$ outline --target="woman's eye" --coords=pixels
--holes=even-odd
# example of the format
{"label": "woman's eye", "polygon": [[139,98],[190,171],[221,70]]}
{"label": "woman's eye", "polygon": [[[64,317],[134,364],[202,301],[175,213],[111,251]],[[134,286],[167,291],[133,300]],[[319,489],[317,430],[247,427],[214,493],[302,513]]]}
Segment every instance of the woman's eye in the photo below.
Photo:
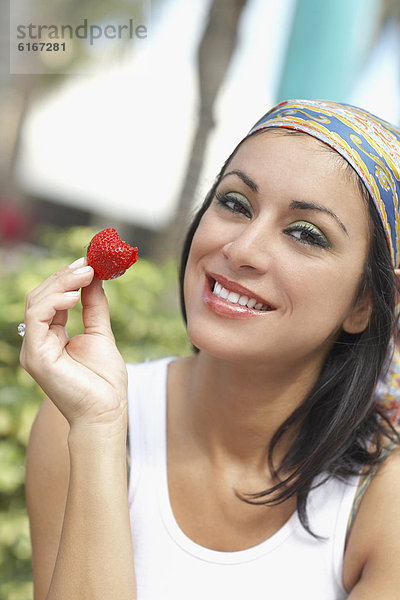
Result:
{"label": "woman's eye", "polygon": [[249,218],[252,216],[251,206],[245,197],[239,194],[228,193],[226,194],[221,194],[217,192],[216,195],[217,202],[224,208],[235,214],[242,214]]}
{"label": "woman's eye", "polygon": [[310,223],[302,221],[294,223],[285,229],[285,233],[289,235],[297,240],[301,243],[308,245],[314,246],[318,246],[323,248],[327,248],[331,245],[328,240],[324,234],[315,226]]}

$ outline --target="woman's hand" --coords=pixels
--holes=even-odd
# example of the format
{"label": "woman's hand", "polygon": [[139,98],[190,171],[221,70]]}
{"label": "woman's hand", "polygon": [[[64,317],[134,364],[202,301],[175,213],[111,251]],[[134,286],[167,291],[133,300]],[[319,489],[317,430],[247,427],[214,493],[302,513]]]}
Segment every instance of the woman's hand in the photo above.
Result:
{"label": "woman's hand", "polygon": [[[35,422],[29,445],[27,468],[27,501],[30,514],[33,545],[35,592],[44,600],[76,600],[77,596],[97,599],[136,600],[135,581],[127,486],[126,458],[127,396],[127,375],[125,365],[116,347],[110,325],[107,301],[100,281],[94,278],[94,273],[85,258],[51,276],[28,295],[25,314],[26,332],[21,351],[21,363],[38,383],[71,425],[66,432],[65,424],[48,432],[53,422],[42,418],[47,414],[43,410]],[[81,288],[84,333],[69,340],[65,329],[68,312],[79,300]],[[55,426],[61,415],[53,410]]]}
{"label": "woman's hand", "polygon": [[[125,365],[116,347],[110,324],[108,305],[101,281],[94,278],[94,270],[88,265],[85,257],[57,272],[28,294],[25,315],[26,332],[23,342],[20,357],[21,364],[37,382],[66,418],[72,427],[99,425],[110,425],[120,431],[126,428],[127,376]],[[80,296],[78,289],[82,288],[82,314],[84,330],[82,334],[69,339],[65,328],[68,316],[68,310],[76,305]]]}

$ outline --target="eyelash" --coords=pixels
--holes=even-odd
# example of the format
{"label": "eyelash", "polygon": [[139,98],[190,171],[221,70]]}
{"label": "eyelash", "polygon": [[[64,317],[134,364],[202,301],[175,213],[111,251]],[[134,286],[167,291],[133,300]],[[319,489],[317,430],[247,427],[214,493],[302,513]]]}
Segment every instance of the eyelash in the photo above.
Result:
{"label": "eyelash", "polygon": [[[323,248],[329,248],[330,244],[326,237],[316,228],[312,224],[305,222],[297,222],[288,227],[284,231],[284,233],[289,235],[300,243],[309,246],[317,246]],[[242,214],[248,218],[251,218],[252,214],[249,208],[237,198],[228,194],[222,194],[217,192],[215,197],[219,205],[224,209],[236,215],[238,214]],[[291,233],[297,231],[307,235],[308,240],[298,238]]]}
{"label": "eyelash", "polygon": [[[225,209],[234,214],[242,214],[251,219],[252,214],[248,207],[242,202],[237,198],[228,194],[221,194],[217,192],[215,196],[219,204]],[[234,207],[229,207],[228,203],[232,203]]]}
{"label": "eyelash", "polygon": [[[306,222],[298,222],[285,229],[284,233],[288,234],[295,238],[299,243],[310,246],[317,246],[323,248],[329,248],[330,246],[329,242],[325,236],[316,228],[310,224]],[[307,241],[296,237],[290,234],[295,231],[300,231],[306,234],[310,238],[311,236],[311,241]]]}

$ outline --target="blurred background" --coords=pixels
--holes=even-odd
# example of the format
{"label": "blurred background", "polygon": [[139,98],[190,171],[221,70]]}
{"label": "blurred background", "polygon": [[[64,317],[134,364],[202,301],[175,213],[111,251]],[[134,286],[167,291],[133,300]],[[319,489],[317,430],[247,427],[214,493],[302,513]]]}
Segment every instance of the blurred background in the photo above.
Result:
{"label": "blurred background", "polygon": [[[295,97],[329,99],[359,105],[394,123],[400,124],[400,0],[150,0],[53,0],[51,4],[38,0],[0,0],[0,508],[0,600],[32,600],[29,533],[24,494],[25,451],[31,425],[43,394],[18,365],[20,341],[15,328],[23,318],[25,294],[58,268],[84,254],[93,233],[104,227],[115,227],[125,240],[139,247],[140,258],[132,272],[106,286],[115,334],[125,360],[134,361],[191,351],[178,310],[177,265],[180,244],[190,217],[207,192],[226,157],[259,117],[278,101]],[[61,43],[48,28],[41,40],[17,38],[17,26],[33,24],[84,24],[84,19],[112,33],[120,25],[142,28],[117,40],[103,34],[102,39],[66,39],[66,50],[27,50],[28,42]],[[79,309],[71,312],[69,331],[71,336],[80,329]]]}

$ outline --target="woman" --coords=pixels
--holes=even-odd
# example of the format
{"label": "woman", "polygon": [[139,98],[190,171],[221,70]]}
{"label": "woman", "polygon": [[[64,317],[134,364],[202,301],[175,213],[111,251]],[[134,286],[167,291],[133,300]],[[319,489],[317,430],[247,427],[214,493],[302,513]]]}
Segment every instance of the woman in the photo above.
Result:
{"label": "woman", "polygon": [[[395,325],[395,274],[399,253],[400,131],[362,110],[340,104],[297,100],[279,104],[261,119],[230,156],[192,224],[183,251],[181,275],[183,312],[195,351],[192,356],[128,366],[128,372],[114,344],[104,292],[83,258],[52,276],[28,296],[21,362],[48,395],[32,428],[27,467],[27,500],[31,523],[36,600],[109,599],[137,600],[271,597],[335,600],[394,600],[400,597],[400,521],[397,508],[400,490],[399,436],[373,398],[375,385],[384,364]],[[82,288],[84,334],[69,341],[64,330],[68,310],[78,302],[77,288]],[[126,484],[125,447],[129,420],[131,468],[128,492]]]}

